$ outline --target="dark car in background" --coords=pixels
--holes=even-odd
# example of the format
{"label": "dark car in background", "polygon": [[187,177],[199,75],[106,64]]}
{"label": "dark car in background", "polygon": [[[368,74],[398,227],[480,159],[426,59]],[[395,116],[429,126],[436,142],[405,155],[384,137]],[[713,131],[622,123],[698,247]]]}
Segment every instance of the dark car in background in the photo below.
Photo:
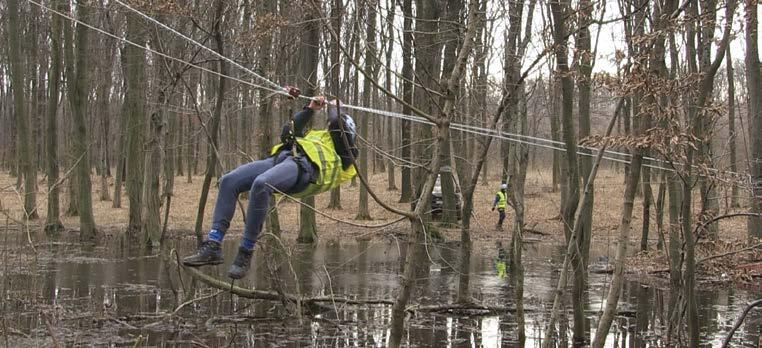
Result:
{"label": "dark car in background", "polygon": [[[442,184],[441,186],[442,175],[440,174],[437,178],[431,194],[431,214],[433,219],[437,220],[441,218],[443,212],[444,202],[442,191]],[[461,220],[462,200],[462,196],[459,183],[456,175],[448,175],[447,178],[452,178],[455,190],[456,202],[456,209],[457,219]],[[411,210],[414,210],[417,202],[417,199],[411,203]]]}

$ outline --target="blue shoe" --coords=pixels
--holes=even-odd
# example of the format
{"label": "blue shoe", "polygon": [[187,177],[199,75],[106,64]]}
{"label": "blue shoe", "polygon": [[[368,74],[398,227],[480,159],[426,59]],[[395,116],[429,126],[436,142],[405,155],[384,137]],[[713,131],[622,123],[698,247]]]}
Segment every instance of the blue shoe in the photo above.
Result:
{"label": "blue shoe", "polygon": [[206,239],[200,246],[196,254],[186,257],[182,261],[183,265],[191,267],[197,267],[207,265],[215,265],[223,263],[221,247],[220,243]]}

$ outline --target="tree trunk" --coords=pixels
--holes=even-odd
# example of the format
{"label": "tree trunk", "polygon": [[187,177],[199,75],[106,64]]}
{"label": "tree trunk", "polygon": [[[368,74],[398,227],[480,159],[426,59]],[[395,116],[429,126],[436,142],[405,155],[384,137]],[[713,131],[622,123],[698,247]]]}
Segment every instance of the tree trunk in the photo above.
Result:
{"label": "tree trunk", "polygon": [[101,145],[98,154],[98,167],[100,170],[100,192],[99,201],[106,201],[110,200],[108,177],[111,175],[111,171],[109,158],[110,152],[110,127],[112,115],[110,111],[112,86],[113,84],[113,73],[116,50],[116,42],[106,38],[96,41],[101,43],[108,52],[105,56],[105,61],[101,63],[98,70],[102,80],[96,91],[96,104],[99,111],[98,116],[102,128],[98,138]]}
{"label": "tree trunk", "polygon": [[[272,98],[268,97],[270,92],[260,89],[258,93],[259,115],[259,121],[258,126],[260,135],[257,155],[262,156],[269,154],[269,149],[274,143],[272,130],[273,118]],[[273,69],[271,60],[273,36],[271,31],[264,32],[260,40],[258,57],[259,63],[259,73],[263,76],[268,76]],[[266,222],[266,225],[270,232],[276,235],[280,234],[279,216],[274,197],[271,197],[270,205],[271,209]],[[261,16],[276,15],[276,0],[265,0],[257,2],[259,7],[258,12]]]}
{"label": "tree trunk", "polygon": [[[454,227],[457,223],[458,212],[457,209],[457,197],[455,191],[455,179],[452,159],[452,151],[451,136],[447,136],[448,140],[441,149],[440,170],[442,202],[441,223],[443,227]],[[442,80],[446,79],[450,74],[453,69],[458,49],[461,43],[458,34],[459,26],[462,21],[460,16],[463,11],[464,3],[462,0],[448,0],[444,18],[441,25],[442,38],[445,42],[444,47],[444,54],[442,72]],[[460,94],[459,85],[454,92],[456,96]]]}
{"label": "tree trunk", "polygon": [[7,14],[6,18],[7,26],[8,52],[10,67],[9,71],[13,93],[14,109],[17,128],[19,175],[24,177],[24,188],[23,193],[25,218],[35,220],[38,216],[36,202],[36,169],[33,159],[34,153],[32,140],[30,135],[31,117],[27,112],[24,87],[25,75],[24,58],[19,41],[24,33],[19,21],[21,17],[18,0],[9,0],[7,4]]}
{"label": "tree trunk", "polygon": [[[579,215],[581,229],[577,233],[577,250],[578,254],[577,262],[572,264],[575,268],[574,281],[572,292],[572,305],[574,309],[574,324],[573,341],[575,346],[582,345],[588,340],[588,325],[584,314],[586,305],[585,294],[587,279],[587,269],[592,232],[594,197],[594,185],[588,185],[589,176],[592,169],[592,153],[588,150],[584,150],[587,154],[580,157],[579,172],[583,180],[583,185],[589,192],[589,199],[585,200]],[[579,74],[577,78],[578,94],[579,139],[583,139],[591,134],[591,117],[590,113],[591,93],[591,80],[593,57],[589,27],[592,22],[593,3],[589,0],[581,0],[579,4],[579,27],[576,40],[578,61],[577,68]],[[568,180],[572,180],[571,189],[580,184],[575,177],[570,176]],[[576,208],[577,201],[571,193],[572,201],[568,204],[575,204],[574,209]],[[572,155],[568,151],[566,155]]]}
{"label": "tree trunk", "polygon": [[[30,165],[34,168],[36,176],[41,164],[40,153],[44,148],[40,142],[44,136],[41,134],[40,123],[41,107],[44,90],[42,86],[46,77],[48,68],[46,54],[47,50],[40,50],[40,33],[42,25],[41,21],[33,20],[28,23],[28,27],[26,35],[27,38],[25,46],[28,50],[27,56],[28,62],[26,75],[28,79],[27,85],[30,85],[28,97],[30,128]],[[40,18],[40,8],[36,6],[30,6],[29,14],[30,18]]]}
{"label": "tree trunk", "polygon": [[[697,23],[699,27],[696,31],[700,31],[698,38],[699,48],[697,56],[699,61],[699,70],[703,80],[711,79],[709,84],[702,84],[700,93],[704,97],[699,97],[696,114],[699,119],[695,128],[695,135],[701,140],[698,155],[702,164],[713,170],[716,166],[713,156],[713,139],[715,135],[713,131],[714,118],[711,111],[705,109],[712,103],[713,95],[714,76],[717,71],[711,72],[710,69],[712,56],[710,51],[717,41],[714,35],[717,16],[716,0],[702,0],[697,2],[701,8],[700,18]],[[701,201],[705,211],[699,218],[700,222],[708,221],[719,214],[720,204],[718,190],[718,182],[707,176],[703,175],[698,178],[700,185]],[[707,237],[712,240],[717,240],[719,236],[719,224],[709,224],[706,228]],[[726,52],[720,52],[723,58]],[[735,0],[729,0],[729,4]],[[691,31],[689,26],[688,34]]]}
{"label": "tree trunk", "polygon": [[658,235],[657,250],[664,250],[666,242],[664,236],[664,209],[666,197],[666,186],[667,188],[666,179],[666,175],[662,170],[660,177],[657,196],[655,209],[656,219],[657,233]]}
{"label": "tree trunk", "polygon": [[[385,66],[386,71],[385,78],[385,90],[392,90],[392,81],[393,77],[392,70],[392,55],[394,47],[394,33],[395,29],[394,24],[396,8],[395,1],[387,0],[387,8],[392,10],[388,12],[386,20],[387,28],[385,41],[386,39]],[[386,165],[387,169],[387,191],[397,190],[396,181],[396,168],[393,160],[389,158]],[[385,130],[385,134],[390,135],[395,134],[394,120],[391,118],[387,118],[384,123]],[[395,154],[395,136],[386,136],[386,145],[390,154]],[[387,110],[393,110],[392,99],[387,96],[385,106]]]}
{"label": "tree trunk", "polygon": [[[751,168],[752,188],[750,212],[762,215],[762,137],[758,135],[762,133],[762,78],[760,70],[760,62],[758,48],[758,31],[752,28],[757,28],[758,8],[758,0],[746,0],[746,28],[745,32],[746,50],[746,80],[748,100],[748,115],[750,134],[758,136],[752,136],[751,153]],[[762,217],[748,217],[748,238],[762,238]]]}
{"label": "tree trunk", "polygon": [[643,203],[642,224],[640,246],[640,251],[648,251],[648,241],[650,230],[651,207],[653,203],[653,194],[651,184],[652,175],[649,167],[641,167],[642,175],[642,181]]}
{"label": "tree trunk", "polygon": [[640,176],[642,156],[638,150],[632,148],[631,153],[636,153],[630,164],[630,168],[626,182],[623,207],[620,224],[618,229],[619,235],[617,245],[617,249],[613,274],[603,313],[599,319],[597,329],[591,347],[598,348],[603,347],[611,325],[617,310],[619,298],[624,281],[624,271],[627,248],[631,226],[631,222],[635,197]]}
{"label": "tree trunk", "polygon": [[[362,14],[358,15],[367,23],[365,48],[366,50],[365,71],[370,74],[370,77],[365,76],[364,81],[362,94],[363,98],[363,105],[370,105],[371,100],[374,92],[370,79],[376,80],[376,78],[373,60],[376,58],[376,21],[375,0],[364,0],[361,4],[367,17],[364,19]],[[368,189],[364,184],[360,184],[358,210],[355,220],[371,220],[368,202]],[[359,160],[357,169],[360,176],[368,177],[368,162],[372,160],[369,156],[368,145],[359,147]],[[368,114],[361,117],[359,123],[359,136],[365,139],[369,139],[368,122],[372,114]],[[373,56],[374,59],[368,58]]]}
{"label": "tree trunk", "polygon": [[[737,159],[737,144],[735,120],[735,84],[733,63],[730,48],[726,52],[726,60],[727,89],[728,127],[728,135],[730,171],[736,173],[738,172]],[[732,183],[731,192],[730,207],[733,209],[740,208],[739,195],[739,183]]]}
{"label": "tree trunk", "polygon": [[[341,90],[340,75],[340,67],[341,69],[340,57],[341,53],[338,45],[330,45],[330,70],[331,77],[329,80],[330,85],[329,92],[338,94],[334,97],[338,98]],[[331,8],[331,17],[333,18],[332,27],[337,33],[341,33],[342,18],[343,12],[343,1],[334,1]],[[339,186],[331,190],[328,208],[342,210],[341,201],[341,187]]]}
{"label": "tree trunk", "polygon": [[[514,299],[516,307],[516,314],[517,336],[518,346],[524,346],[526,340],[526,336],[523,299],[524,295],[524,270],[522,258],[525,208],[524,192],[529,156],[528,146],[524,144],[516,144],[514,148],[515,158],[513,167],[513,184],[511,184],[513,205],[515,209],[515,221],[511,245],[513,246],[510,259],[511,263],[511,279],[513,287]],[[526,96],[523,83],[519,87],[515,89],[516,93],[520,95],[518,118],[519,133],[523,135],[528,134],[528,129],[526,103]],[[523,1],[517,1],[515,6],[523,6]]]}
{"label": "tree trunk", "polygon": [[[486,164],[490,146],[493,139],[492,137],[485,137],[481,139],[474,139],[473,152],[474,164],[470,167],[468,175],[461,176],[462,184],[461,232],[460,237],[458,291],[456,301],[460,303],[468,303],[472,302],[470,291],[470,257],[472,252],[471,229],[471,221],[473,210],[473,197],[476,186]],[[476,86],[474,86],[477,97],[476,105],[484,122],[488,122],[488,117],[484,105],[486,105],[486,79],[485,68],[487,56],[487,47],[481,34],[486,30],[480,26],[474,45],[475,52],[473,73]],[[486,9],[487,1],[481,4],[479,15],[479,21],[486,22]],[[493,121],[490,125],[494,129],[499,121],[503,111],[498,109]],[[504,91],[503,100],[507,98]]]}
{"label": "tree trunk", "polygon": [[[550,123],[551,137],[553,141],[561,141],[559,126],[560,105],[558,96],[560,96],[560,85],[554,76],[557,74],[552,74],[549,79],[550,83],[549,106],[550,104]],[[560,151],[552,151],[552,191],[557,193],[561,180],[561,163],[562,157]]]}
{"label": "tree trunk", "polygon": [[[318,85],[317,74],[319,59],[319,48],[317,44],[320,39],[318,15],[311,10],[305,15],[304,34],[300,37],[299,50],[299,87],[308,95],[315,95]],[[313,243],[317,241],[317,230],[315,218],[315,213],[310,207],[315,207],[315,196],[301,199],[305,205],[300,207],[300,219],[299,234],[297,238],[297,242],[302,243]]]}
{"label": "tree trunk", "polygon": [[[48,86],[48,100],[46,124],[46,145],[47,149],[46,154],[47,159],[48,207],[46,219],[45,230],[48,233],[56,233],[65,228],[60,220],[59,175],[58,141],[57,114],[61,76],[62,54],[61,56],[62,40],[62,20],[60,16],[52,14],[52,18],[50,38],[51,58],[50,57],[51,65]],[[62,11],[62,1],[55,1],[54,8],[58,11]]]}
{"label": "tree trunk", "polygon": [[[225,60],[220,59],[218,69],[220,76],[218,80],[216,102],[215,108],[212,117],[210,130],[209,149],[207,158],[206,169],[201,192],[194,231],[199,244],[203,241],[203,236],[201,230],[203,224],[205,207],[208,198],[209,188],[219,162],[217,151],[219,144],[219,140],[220,126],[225,97],[227,79],[222,76],[228,75],[228,66]],[[224,20],[224,0],[217,0],[215,6],[215,13],[214,30],[213,34],[215,45],[215,50],[219,55],[224,56],[224,52],[223,35],[221,31],[222,23]]]}
{"label": "tree trunk", "polygon": [[[556,45],[555,52],[557,66],[560,76],[562,101],[561,106],[561,125],[566,151],[565,155],[567,175],[561,177],[566,181],[565,199],[563,203],[563,224],[567,242],[571,242],[571,234],[579,199],[579,176],[577,154],[577,141],[573,116],[573,108],[574,88],[568,63],[567,34],[567,28],[566,17],[569,12],[569,0],[560,0],[551,4],[551,10],[554,21],[554,40]],[[582,293],[580,285],[584,284],[586,269],[581,248],[579,246],[584,244],[584,240],[589,239],[581,236],[572,242],[579,243],[571,259],[572,267],[574,271],[575,281],[573,289],[574,327],[574,335],[573,340],[575,345],[585,342],[585,319],[581,299]]]}
{"label": "tree trunk", "polygon": [[[89,139],[87,130],[88,100],[87,96],[89,92],[87,73],[89,69],[88,54],[88,29],[83,26],[77,26],[75,39],[77,43],[67,39],[65,52],[66,62],[66,73],[69,83],[68,94],[70,102],[75,132],[73,139],[73,152],[78,163],[75,166],[78,195],[78,208],[80,224],[80,240],[84,242],[94,242],[97,234],[92,207],[92,187],[90,173]],[[77,11],[79,18],[85,22],[89,19],[89,7],[81,6]]]}
{"label": "tree trunk", "polygon": [[[130,237],[136,237],[142,228],[144,158],[143,151],[145,120],[145,73],[146,57],[143,51],[130,45],[125,45],[123,52],[125,64],[124,77],[126,84],[125,100],[126,124],[122,132],[126,132],[125,170],[126,174],[126,192],[129,199],[129,217],[127,233]],[[142,45],[146,42],[146,35],[142,27],[142,23],[134,14],[128,13],[126,35],[127,39]]]}
{"label": "tree trunk", "polygon": [[160,183],[162,166],[162,162],[166,157],[162,150],[166,148],[165,140],[166,124],[165,109],[166,99],[165,90],[159,91],[159,110],[150,116],[150,137],[147,147],[145,178],[145,198],[146,202],[145,221],[143,232],[143,239],[144,245],[148,248],[157,247],[160,243],[161,231],[161,220],[160,216],[161,208]]}
{"label": "tree trunk", "polygon": [[[114,183],[114,197],[112,203],[112,208],[121,208],[122,186],[124,178],[126,163],[125,149],[126,145],[126,137],[125,133],[126,129],[126,125],[128,122],[129,108],[127,103],[127,99],[126,95],[123,99],[122,105],[121,116],[119,120],[119,127],[116,156],[116,163]],[[122,62],[126,62],[123,55],[122,56]]]}
{"label": "tree trunk", "polygon": [[[409,106],[413,101],[413,60],[412,55],[413,35],[412,20],[413,16],[412,5],[412,0],[402,0],[403,29],[402,36],[402,79],[403,99],[405,103],[402,108],[402,113],[407,115],[413,113]],[[401,169],[401,180],[400,203],[406,203],[413,201],[412,172],[410,166],[405,165]],[[401,156],[403,160],[408,162],[412,161],[411,145],[411,122],[407,120],[401,120]]]}

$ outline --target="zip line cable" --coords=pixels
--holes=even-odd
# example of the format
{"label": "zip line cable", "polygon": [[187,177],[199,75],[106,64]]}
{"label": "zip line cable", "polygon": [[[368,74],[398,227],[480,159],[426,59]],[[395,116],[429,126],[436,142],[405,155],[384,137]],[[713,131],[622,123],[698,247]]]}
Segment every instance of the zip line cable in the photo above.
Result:
{"label": "zip line cable", "polygon": [[204,45],[193,39],[183,34],[171,27],[139,10],[136,9],[126,4],[120,0],[115,0],[115,2],[144,18],[166,29],[176,35],[211,53],[215,56],[228,62],[250,74],[269,84],[273,87],[280,90],[281,94],[288,95],[281,86],[270,80],[260,75],[252,70],[229,58]]}
{"label": "zip line cable", "polygon": [[[256,88],[291,97],[283,87],[235,61],[213,50],[146,14],[118,0],[114,0],[129,10],[169,31],[217,57],[226,61],[273,87],[262,86],[252,82],[218,72],[166,54],[133,42],[46,6],[35,0],[27,0],[31,3],[63,18],[84,26],[104,35],[154,54],[218,76]],[[507,141],[564,152],[566,151],[565,143],[550,139],[507,132],[459,123],[451,123],[449,128],[472,134],[496,138]],[[434,123],[420,116],[408,115],[401,113],[341,103],[341,107],[348,109],[430,125],[434,125]],[[608,150],[604,150],[604,159],[629,165],[631,155],[626,153]],[[591,156],[598,153],[600,149],[587,146],[580,146],[581,150],[576,151],[578,155]],[[651,157],[644,157],[643,160],[671,166],[672,162]],[[652,164],[642,164],[650,168],[674,172],[674,168]],[[314,100],[311,96],[299,95],[299,99]],[[738,176],[741,174],[722,170],[722,173]],[[610,156],[620,156],[626,158],[619,158]],[[716,169],[711,169],[716,172],[721,172]]]}
{"label": "zip line cable", "polygon": [[71,21],[79,25],[82,25],[97,32],[117,40],[152,53],[167,59],[169,59],[206,72],[257,88],[280,94],[285,93],[279,85],[277,90],[272,88],[255,84],[249,81],[244,80],[231,76],[222,74],[218,72],[181,59],[174,57],[139,44],[126,39],[102,29],[86,23],[71,16],[53,9],[35,0],[27,0],[28,2],[59,16],[63,18]]}
{"label": "zip line cable", "polygon": [[[566,151],[565,144],[559,141],[499,131],[496,135],[494,130],[455,123],[451,123],[451,128],[475,134],[479,134],[499,138],[505,140],[562,151]],[[228,62],[261,80],[281,90],[275,93],[290,96],[283,88],[276,83],[227,57],[211,49],[179,32],[173,28],[139,10],[132,7],[119,0],[114,1],[131,11],[188,41],[200,47],[216,56]],[[367,112],[383,116],[392,117],[409,120],[415,122],[433,125],[433,123],[422,117],[409,115],[366,107],[341,104],[344,108]],[[628,164],[632,160],[612,158],[611,155],[631,158],[631,154],[608,150],[603,151],[610,156],[602,157],[605,159]],[[594,153],[589,153],[585,151],[577,151],[577,155],[592,156],[598,153],[599,149],[586,146],[579,146]],[[669,161],[662,160],[651,157],[643,157],[642,160],[663,164],[672,165]],[[674,168],[644,163],[644,165],[650,168],[670,171],[674,171]],[[550,146],[537,143],[538,142],[556,143],[561,146]],[[313,97],[301,95],[298,97],[312,101]],[[523,141],[514,138],[525,138],[533,140],[535,142]],[[738,175],[738,173],[733,173],[725,171],[724,173]],[[473,131],[466,130],[468,127]],[[510,139],[508,136],[516,137]]]}

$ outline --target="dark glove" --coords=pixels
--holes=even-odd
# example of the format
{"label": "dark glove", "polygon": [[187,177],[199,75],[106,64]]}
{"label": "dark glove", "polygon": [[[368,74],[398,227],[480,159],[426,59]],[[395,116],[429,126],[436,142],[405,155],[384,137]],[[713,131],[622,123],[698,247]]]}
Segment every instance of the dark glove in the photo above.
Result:
{"label": "dark glove", "polygon": [[284,89],[287,94],[288,94],[290,99],[295,99],[300,97],[301,92],[299,88],[292,86],[285,86]]}

